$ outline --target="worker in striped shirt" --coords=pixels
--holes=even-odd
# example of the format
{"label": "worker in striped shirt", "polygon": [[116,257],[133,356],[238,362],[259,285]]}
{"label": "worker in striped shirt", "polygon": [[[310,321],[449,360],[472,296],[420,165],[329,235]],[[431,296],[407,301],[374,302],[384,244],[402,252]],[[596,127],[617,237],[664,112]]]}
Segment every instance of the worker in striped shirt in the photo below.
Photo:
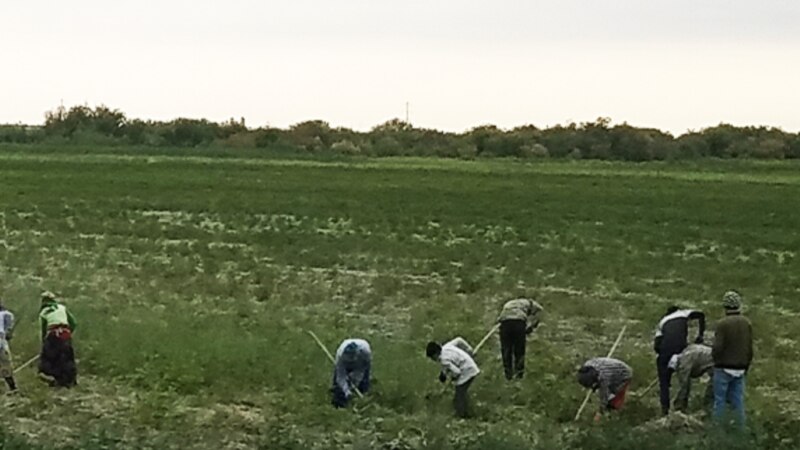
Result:
{"label": "worker in striped shirt", "polygon": [[587,360],[577,372],[577,380],[582,386],[597,392],[599,401],[599,409],[594,419],[598,421],[601,415],[611,410],[619,410],[623,406],[626,393],[630,385],[633,373],[632,368],[620,360],[612,358],[600,357]]}

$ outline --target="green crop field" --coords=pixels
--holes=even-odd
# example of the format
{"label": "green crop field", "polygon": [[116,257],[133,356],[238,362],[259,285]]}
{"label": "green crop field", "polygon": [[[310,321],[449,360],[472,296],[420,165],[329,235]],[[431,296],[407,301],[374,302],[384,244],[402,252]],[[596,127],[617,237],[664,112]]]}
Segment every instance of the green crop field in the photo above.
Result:
{"label": "green crop field", "polygon": [[[122,151],[57,152],[17,147],[0,149],[0,294],[19,321],[11,347],[18,365],[38,352],[37,296],[44,288],[61,294],[79,322],[75,338],[81,384],[73,390],[52,390],[39,383],[32,368],[18,374],[21,394],[0,398],[0,433],[6,448],[191,448],[344,449],[702,448],[717,444],[735,448],[797,448],[800,442],[800,352],[796,339],[800,318],[800,164],[787,162],[713,161],[639,164],[590,162],[446,161],[427,159],[362,159],[329,161],[226,156],[173,156]],[[584,395],[573,376],[583,359],[605,354],[623,325],[629,326],[616,355],[635,368],[633,391],[641,390],[656,376],[651,334],[666,306],[675,303],[704,309],[712,321],[721,316],[720,298],[727,289],[742,291],[756,337],[756,355],[746,390],[750,431],[734,438],[711,428],[678,434],[641,427],[659,416],[656,392],[631,401],[621,413],[595,426],[589,411],[579,423],[571,421]],[[509,383],[503,378],[496,336],[477,356],[483,372],[471,388],[476,418],[461,421],[452,417],[451,391],[442,394],[437,365],[424,357],[425,342],[463,336],[474,344],[491,328],[502,302],[516,295],[533,295],[546,309],[542,325],[529,341],[528,368],[524,381]],[[344,411],[328,405],[332,367],[304,330],[314,330],[332,351],[344,337],[363,337],[371,342],[375,359],[373,392]],[[700,389],[695,387],[691,407],[700,418]]]}

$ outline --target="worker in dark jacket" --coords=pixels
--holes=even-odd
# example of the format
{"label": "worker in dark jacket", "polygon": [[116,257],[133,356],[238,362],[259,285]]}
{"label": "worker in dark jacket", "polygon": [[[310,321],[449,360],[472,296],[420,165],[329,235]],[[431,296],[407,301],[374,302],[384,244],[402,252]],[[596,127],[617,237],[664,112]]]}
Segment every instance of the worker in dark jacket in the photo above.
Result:
{"label": "worker in dark jacket", "polygon": [[372,350],[367,340],[350,338],[343,341],[338,348],[336,354],[334,368],[332,392],[332,404],[337,408],[345,407],[356,390],[362,394],[366,393],[370,387],[370,375],[372,359]]}
{"label": "worker in dark jacket", "polygon": [[718,420],[722,419],[726,409],[726,404],[730,406],[740,426],[744,427],[745,419],[744,400],[745,376],[751,364],[753,356],[753,348],[752,327],[750,321],[741,314],[742,297],[736,291],[727,291],[723,297],[723,306],[726,316],[717,323],[712,351],[712,355],[714,363],[714,417]]}
{"label": "worker in dark jacket", "polygon": [[658,324],[655,334],[654,349],[657,354],[656,361],[660,392],[660,401],[663,415],[668,414],[670,406],[670,388],[672,373],[669,367],[669,363],[673,356],[680,354],[688,345],[688,325],[690,320],[697,320],[699,326],[698,335],[694,342],[698,344],[702,343],[706,325],[704,312],[688,309],[682,309],[676,306],[670,306]]}

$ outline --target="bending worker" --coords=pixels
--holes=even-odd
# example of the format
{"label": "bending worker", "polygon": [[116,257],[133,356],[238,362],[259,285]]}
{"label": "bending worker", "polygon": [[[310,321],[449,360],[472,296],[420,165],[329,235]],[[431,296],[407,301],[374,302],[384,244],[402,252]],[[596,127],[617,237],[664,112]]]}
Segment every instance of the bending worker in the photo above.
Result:
{"label": "bending worker", "polygon": [[69,387],[77,385],[77,370],[71,337],[76,327],[76,322],[74,318],[64,305],[57,302],[55,294],[49,292],[44,292],[41,297],[40,320],[41,324],[42,344],[39,365],[40,376],[53,386]]}
{"label": "bending worker", "polygon": [[679,390],[673,403],[676,410],[686,412],[690,395],[690,391],[692,379],[697,379],[706,374],[710,375],[704,398],[706,406],[710,407],[713,403],[713,366],[712,349],[710,346],[699,344],[693,344],[688,346],[680,355],[676,355],[670,363],[671,369],[674,369],[679,383]]}
{"label": "bending worker", "polygon": [[527,336],[533,332],[539,324],[538,314],[543,310],[541,305],[531,299],[519,298],[506,302],[498,318],[500,325],[500,331],[501,353],[506,380],[510,380],[514,377],[522,378],[524,373],[526,344]]}
{"label": "bending worker", "polygon": [[13,338],[14,318],[14,314],[5,308],[4,304],[0,300],[0,372],[8,387],[10,393],[18,390],[13,375],[13,369],[9,341]]}
{"label": "bending worker", "polygon": [[670,306],[658,324],[655,332],[654,349],[657,354],[656,361],[660,392],[660,401],[663,415],[668,414],[670,406],[670,388],[672,372],[669,368],[669,363],[673,356],[678,355],[687,347],[688,331],[688,320],[697,320],[699,327],[698,333],[695,343],[699,344],[703,342],[703,337],[705,330],[705,314],[700,311],[680,308],[676,306]]}
{"label": "bending worker", "polygon": [[458,337],[442,345],[432,341],[428,343],[426,349],[426,355],[431,359],[441,364],[441,371],[438,380],[444,384],[449,376],[455,384],[455,393],[453,403],[456,416],[462,418],[469,417],[469,403],[468,390],[475,378],[481,372],[473,358],[473,350],[464,339]]}
{"label": "bending worker", "polygon": [[336,352],[332,391],[332,404],[338,408],[345,407],[352,396],[354,388],[363,394],[370,389],[370,377],[372,354],[369,343],[362,339],[346,339],[341,343]]}
{"label": "bending worker", "polygon": [[618,359],[602,357],[587,360],[578,371],[577,380],[582,386],[597,392],[599,403],[599,409],[595,416],[595,421],[599,420],[602,414],[612,410],[618,410],[622,408],[633,375],[633,371],[630,366]]}

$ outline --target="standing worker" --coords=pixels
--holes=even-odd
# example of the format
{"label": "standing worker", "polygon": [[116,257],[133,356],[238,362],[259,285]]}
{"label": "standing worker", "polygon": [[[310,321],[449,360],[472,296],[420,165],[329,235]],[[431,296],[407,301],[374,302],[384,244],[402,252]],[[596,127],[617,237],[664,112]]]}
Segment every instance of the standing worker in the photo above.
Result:
{"label": "standing worker", "polygon": [[655,334],[654,349],[657,354],[656,360],[659,383],[661,408],[664,415],[669,414],[670,402],[670,387],[672,373],[669,368],[669,363],[673,356],[680,354],[687,347],[688,331],[688,324],[690,320],[697,320],[699,326],[698,335],[694,342],[698,344],[702,343],[706,325],[704,313],[700,311],[680,308],[676,306],[670,306],[658,324]]}
{"label": "standing worker", "polygon": [[428,343],[426,349],[426,355],[431,359],[441,364],[441,370],[438,381],[445,383],[449,375],[455,385],[455,393],[453,403],[456,416],[462,418],[467,418],[469,414],[469,403],[468,390],[480,370],[472,357],[473,351],[463,338],[456,338],[442,345],[432,341]]}
{"label": "standing worker", "polygon": [[629,365],[618,359],[606,357],[598,357],[586,361],[577,373],[577,380],[583,387],[598,392],[599,408],[594,418],[598,422],[601,416],[608,411],[621,409],[624,404],[626,395],[634,372]]}
{"label": "standing worker", "polygon": [[0,372],[8,387],[10,392],[15,392],[17,388],[13,375],[13,369],[9,341],[13,338],[14,319],[14,315],[11,311],[7,310],[0,299]]}
{"label": "standing worker", "polygon": [[71,338],[76,326],[75,319],[63,304],[59,303],[53,293],[48,291],[43,293],[41,297],[40,320],[41,325],[42,345],[39,364],[40,376],[53,386],[68,387],[77,385],[77,370]]}
{"label": "standing worker", "polygon": [[675,373],[679,384],[679,390],[673,404],[676,410],[686,412],[690,395],[690,391],[692,379],[697,379],[701,377],[705,374],[709,374],[709,381],[707,385],[704,399],[707,406],[710,406],[713,402],[713,367],[712,348],[706,345],[698,344],[693,344],[688,346],[681,354],[673,357]]}
{"label": "standing worker", "polygon": [[338,347],[335,358],[332,392],[332,404],[337,408],[345,407],[352,396],[354,386],[360,393],[366,393],[370,387],[370,377],[372,354],[369,343],[362,339],[346,339]]}
{"label": "standing worker", "polygon": [[731,406],[740,427],[744,427],[745,421],[744,396],[745,384],[745,376],[751,364],[753,356],[753,349],[752,326],[749,320],[741,314],[742,297],[735,291],[727,291],[723,297],[723,307],[725,311],[725,317],[716,324],[715,335],[712,351],[714,366],[713,382],[714,386],[714,418],[721,421],[726,409],[726,404]]}
{"label": "standing worker", "polygon": [[539,324],[538,314],[543,310],[542,306],[533,300],[526,298],[517,298],[505,303],[498,318],[500,325],[500,331],[501,353],[506,380],[510,380],[515,377],[522,378],[524,373],[526,344],[527,336],[533,332]]}

